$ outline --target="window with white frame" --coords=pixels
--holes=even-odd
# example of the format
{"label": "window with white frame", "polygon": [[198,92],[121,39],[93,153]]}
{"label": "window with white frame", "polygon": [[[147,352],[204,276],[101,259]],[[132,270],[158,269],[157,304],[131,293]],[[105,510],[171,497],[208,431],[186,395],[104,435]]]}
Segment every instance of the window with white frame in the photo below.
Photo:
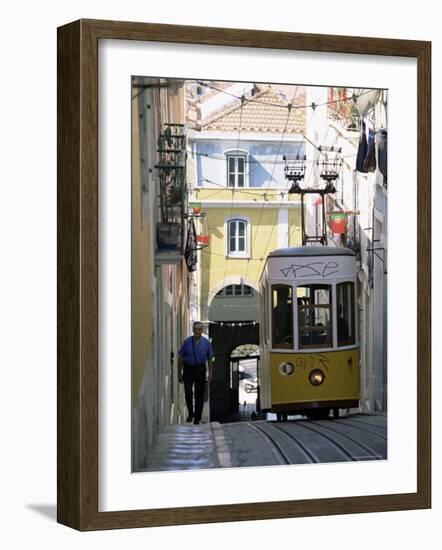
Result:
{"label": "window with white frame", "polygon": [[227,163],[227,187],[244,187],[247,185],[246,180],[246,174],[247,154],[237,152],[233,153],[226,153]]}
{"label": "window with white frame", "polygon": [[249,223],[244,219],[232,219],[227,221],[227,256],[248,256],[249,252]]}

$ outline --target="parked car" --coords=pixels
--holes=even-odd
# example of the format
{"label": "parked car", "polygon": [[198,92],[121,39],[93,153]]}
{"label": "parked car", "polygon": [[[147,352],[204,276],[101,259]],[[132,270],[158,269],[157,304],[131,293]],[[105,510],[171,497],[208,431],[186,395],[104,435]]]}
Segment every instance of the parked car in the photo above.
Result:
{"label": "parked car", "polygon": [[255,379],[251,380],[248,381],[244,383],[244,389],[246,393],[253,393],[258,391],[258,382],[256,377]]}

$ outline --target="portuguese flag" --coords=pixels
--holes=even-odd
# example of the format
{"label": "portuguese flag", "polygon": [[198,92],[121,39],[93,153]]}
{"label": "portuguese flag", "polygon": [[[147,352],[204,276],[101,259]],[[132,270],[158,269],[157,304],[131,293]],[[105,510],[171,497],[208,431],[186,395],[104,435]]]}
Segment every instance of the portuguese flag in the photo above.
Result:
{"label": "portuguese flag", "polygon": [[347,219],[346,213],[342,212],[331,212],[330,215],[330,227],[332,233],[337,234],[346,233]]}

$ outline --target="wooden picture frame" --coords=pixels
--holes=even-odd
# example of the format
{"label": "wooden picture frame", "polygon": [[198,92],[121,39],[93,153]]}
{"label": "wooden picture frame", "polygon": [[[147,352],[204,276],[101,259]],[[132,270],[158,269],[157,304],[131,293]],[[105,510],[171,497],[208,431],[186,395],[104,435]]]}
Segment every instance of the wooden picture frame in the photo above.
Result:
{"label": "wooden picture frame", "polygon": [[[427,508],[431,507],[431,256],[431,46],[430,42],[308,34],[92,20],[80,20],[58,28],[58,373],[58,522],[79,530],[92,530],[295,517]],[[418,191],[416,199],[418,219],[417,267],[419,287],[417,337],[417,493],[248,503],[242,504],[98,512],[98,122],[98,43],[99,39],[151,41],[189,44],[230,46],[287,50],[410,57],[417,59],[417,127]]]}

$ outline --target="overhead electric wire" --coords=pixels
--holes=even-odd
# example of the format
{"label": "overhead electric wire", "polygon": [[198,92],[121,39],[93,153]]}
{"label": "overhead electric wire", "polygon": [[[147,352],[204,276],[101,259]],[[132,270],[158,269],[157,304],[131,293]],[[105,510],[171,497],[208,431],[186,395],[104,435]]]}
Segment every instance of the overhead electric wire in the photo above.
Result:
{"label": "overhead electric wire", "polygon": [[[371,92],[377,90],[377,88],[370,88],[359,94],[354,94],[338,99],[316,104],[314,102],[310,104],[300,105],[293,106],[294,109],[302,109],[311,108],[315,110],[316,108],[330,105],[343,102],[350,101],[354,101],[358,98]],[[195,82],[201,85],[234,98],[242,101],[242,97],[237,96],[237,95],[218,88],[212,85],[205,82],[196,80]],[[251,98],[244,98],[246,102],[268,105],[275,107],[282,108],[286,108],[290,103],[284,105],[273,103],[261,101],[257,99],[253,99],[253,95]],[[296,85],[297,89],[300,85]],[[275,86],[279,86],[276,83]]]}
{"label": "overhead electric wire", "polygon": [[[271,190],[270,185],[274,177],[274,172],[278,164],[282,164],[285,161],[278,161],[279,156],[286,132],[292,109],[307,108],[313,108],[338,103],[359,97],[373,90],[370,89],[358,95],[339,99],[316,105],[313,102],[311,105],[297,106],[293,105],[298,87],[296,87],[292,102],[286,105],[274,104],[266,102],[262,102],[246,98],[244,94],[240,97],[222,90],[217,90],[218,92],[227,94],[241,101],[240,110],[240,119],[238,132],[237,149],[239,149],[242,126],[243,107],[246,102],[254,102],[277,107],[288,108],[288,114],[276,156],[273,165],[272,173],[265,192],[263,194],[264,200],[252,198],[256,202],[263,202],[260,212],[260,216],[257,224],[253,241],[249,245],[253,249],[259,230],[265,202],[268,202],[265,195]],[[264,258],[247,258],[246,270],[243,279],[246,279],[250,261],[258,261],[262,263],[266,258],[268,248],[274,229],[274,224],[273,226],[266,245]],[[274,155],[270,155],[260,162],[247,159],[243,160],[245,166],[255,164],[257,165],[248,172],[248,177],[261,165],[267,163],[267,160]],[[224,274],[222,281],[226,280],[227,267],[229,258],[227,254],[220,254],[203,249],[202,253],[213,256],[225,257]],[[231,190],[232,194],[229,219],[232,217],[233,205],[235,192],[246,194],[250,196],[251,193],[243,189],[239,189],[234,186]],[[282,193],[276,187],[274,195],[281,195],[281,199],[277,212],[278,217],[281,208],[289,203],[282,200],[287,191],[288,183]],[[229,180],[227,180],[227,187],[204,178],[202,179],[221,188],[212,194],[202,199],[202,201],[217,194],[224,189],[228,189]],[[226,157],[194,152],[191,154],[219,160],[226,161]],[[311,142],[305,135],[301,134],[304,139],[309,142],[319,151],[323,154],[320,148]],[[211,291],[201,285],[200,293],[209,292]],[[299,141],[298,154],[304,143],[303,141]],[[262,190],[262,188],[247,188],[253,191]],[[318,160],[307,161],[313,163],[319,163]],[[349,158],[357,155],[353,154],[344,158]],[[228,239],[228,228],[227,230],[226,239]],[[311,171],[309,178],[311,178],[313,171]],[[244,169],[244,178],[247,171]],[[229,178],[229,170],[226,177]],[[196,190],[204,188],[197,187]],[[203,302],[200,299],[199,304]]]}
{"label": "overhead electric wire", "polygon": [[[246,195],[256,202],[262,202],[254,198],[253,199],[253,194],[263,189],[259,187],[245,187],[247,188],[236,189],[236,193],[238,193]],[[217,192],[228,189],[225,185],[214,182],[205,178],[202,179],[207,182],[220,188]],[[274,191],[273,195],[277,196],[284,193],[278,190],[283,188],[268,188]],[[266,197],[267,193],[266,191],[262,196]],[[204,200],[209,197],[205,197],[201,200]],[[249,188],[250,192],[245,190]],[[265,202],[267,202],[266,200],[265,198]]]}
{"label": "overhead electric wire", "polygon": [[[274,229],[276,224],[279,217],[279,213],[281,209],[283,204],[288,204],[281,201],[281,203],[278,208],[276,215],[276,223],[272,225],[270,233],[265,247],[264,250],[263,258],[261,259],[261,263],[267,259],[267,252]],[[290,228],[289,225],[289,221],[287,224],[287,239],[288,241]],[[310,182],[311,176],[312,178],[313,171],[311,171],[307,182],[307,187]],[[258,271],[259,269],[258,279],[260,278],[261,274],[261,266],[259,266]],[[289,180],[287,186],[292,183]]]}
{"label": "overhead electric wire", "polygon": [[[275,226],[273,223],[264,251],[264,253],[261,258],[247,258],[247,262],[246,269],[245,273],[239,275],[246,279],[248,270],[249,262],[252,261],[258,261],[261,263],[265,261],[267,257],[267,253],[273,233]],[[277,211],[276,216],[278,216],[280,211],[283,206],[286,206],[290,203],[280,200]],[[219,254],[214,252],[210,252],[204,248],[203,252],[208,255],[211,255],[221,257],[225,257],[225,254]],[[288,181],[282,193],[276,193],[282,195],[288,194],[287,189],[291,181]],[[306,184],[307,188],[313,175],[313,171],[311,171]],[[259,232],[260,224],[260,219],[254,231]],[[328,134],[328,130],[324,138],[325,142]],[[289,237],[289,233],[287,233],[287,238]]]}
{"label": "overhead electric wire", "polygon": [[[241,128],[243,111],[245,96],[244,94],[245,90],[245,84],[243,90],[243,94],[241,97],[241,103],[240,118],[238,132],[237,146],[236,148],[238,151],[241,137]],[[230,206],[229,220],[231,220],[232,216],[234,198],[236,178],[237,174],[237,164],[235,167],[235,180],[232,189],[231,205]],[[224,269],[224,273],[222,281],[225,281],[226,277],[228,262],[228,258],[226,254]],[[229,250],[230,240],[229,235],[229,221],[226,227],[227,236],[226,234],[227,244],[227,250]],[[230,175],[229,170],[229,166],[227,166],[227,187],[229,184],[229,179]],[[244,173],[243,177],[245,178],[246,167],[244,165]],[[239,239],[236,241],[239,242]]]}
{"label": "overhead electric wire", "polygon": [[[274,178],[274,174],[284,138],[289,121],[292,109],[292,104],[296,97],[298,87],[296,86],[292,101],[286,108],[288,108],[288,113],[284,128],[273,165],[271,176],[268,182],[266,190],[264,193],[264,198],[270,190],[270,185]],[[258,234],[264,208],[266,200],[264,199],[259,218],[255,231],[254,239],[249,244],[250,250],[252,250]],[[259,259],[253,258],[247,258],[246,269],[242,279],[246,279],[250,260],[264,262],[264,258]],[[226,257],[224,275],[222,280],[224,281],[226,275],[228,258]],[[298,146],[298,155],[303,143],[301,140]],[[231,217],[233,198],[233,192],[232,197],[231,209],[229,219]],[[284,194],[287,189],[289,181],[284,188]],[[239,128],[239,133],[241,130],[241,118]],[[248,175],[249,177],[253,170],[251,170]],[[283,194],[280,203],[282,204]],[[229,238],[227,233],[226,238]],[[242,109],[241,111],[241,116],[242,118]],[[215,255],[217,253],[211,253]],[[223,256],[220,253],[219,256]],[[237,148],[239,147],[239,142]],[[280,206],[278,212],[279,212]]]}
{"label": "overhead electric wire", "polygon": [[[267,242],[266,247],[264,250],[264,260],[261,261],[265,260],[267,256],[267,252],[270,242],[271,237],[273,233],[275,227],[275,223],[274,225],[272,225],[271,231]],[[311,171],[307,182],[306,184],[306,188],[308,188],[311,179],[313,174],[313,171]],[[277,212],[277,216],[279,216],[279,212],[281,208],[283,203],[281,202]],[[325,141],[328,135],[329,127],[328,129],[323,141]],[[336,135],[335,139],[335,143],[336,143],[337,137]],[[287,233],[287,239],[289,235]],[[289,232],[289,227],[288,230]]]}
{"label": "overhead electric wire", "polygon": [[[284,131],[281,138],[276,156],[275,162],[273,166],[272,172],[269,180],[267,184],[266,192],[268,192],[269,191],[271,182],[273,181],[275,168],[276,168],[276,162],[278,159],[279,154],[281,149],[284,138],[285,131],[287,127],[291,112],[291,109],[289,108],[284,130]],[[264,207],[265,206],[262,206],[258,223],[258,227],[259,225],[261,220]],[[255,236],[253,241],[252,242],[252,248],[256,238],[257,234],[255,232]]]}
{"label": "overhead electric wire", "polygon": [[[217,155],[208,153],[204,153],[194,152],[188,151],[188,153],[194,156],[200,156],[205,158],[209,158],[214,160],[218,160],[226,162],[226,155]],[[272,155],[267,156],[263,161],[251,160],[244,160],[245,164],[255,164],[260,166],[263,164],[269,164],[273,165],[276,161],[268,161]],[[356,157],[357,153],[353,153],[341,157],[342,159]],[[307,164],[319,162],[316,160],[307,160],[305,161]],[[282,160],[276,162],[276,164],[283,164],[286,162]],[[298,145],[303,143],[300,139]],[[306,137],[302,134],[299,134],[303,137]],[[200,189],[200,186],[195,188]],[[205,178],[202,179],[209,181]],[[318,147],[315,145],[316,149]]]}
{"label": "overhead electric wire", "polygon": [[[289,103],[288,107],[288,113],[284,129],[278,149],[276,156],[275,163],[273,166],[272,172],[267,187],[267,192],[273,179],[276,166],[284,138],[285,132],[288,125],[292,109],[293,102],[295,101],[298,88],[296,87],[291,103]],[[254,245],[258,234],[258,230],[260,225],[264,209],[264,203],[261,208],[258,221],[257,228],[254,233],[254,237],[250,245],[250,250],[254,250]],[[246,271],[244,277],[245,279],[247,276],[249,261],[246,266]],[[298,150],[298,156],[301,147],[304,143],[300,143]],[[283,199],[281,196],[281,203]],[[285,190],[288,186],[287,184]]]}

